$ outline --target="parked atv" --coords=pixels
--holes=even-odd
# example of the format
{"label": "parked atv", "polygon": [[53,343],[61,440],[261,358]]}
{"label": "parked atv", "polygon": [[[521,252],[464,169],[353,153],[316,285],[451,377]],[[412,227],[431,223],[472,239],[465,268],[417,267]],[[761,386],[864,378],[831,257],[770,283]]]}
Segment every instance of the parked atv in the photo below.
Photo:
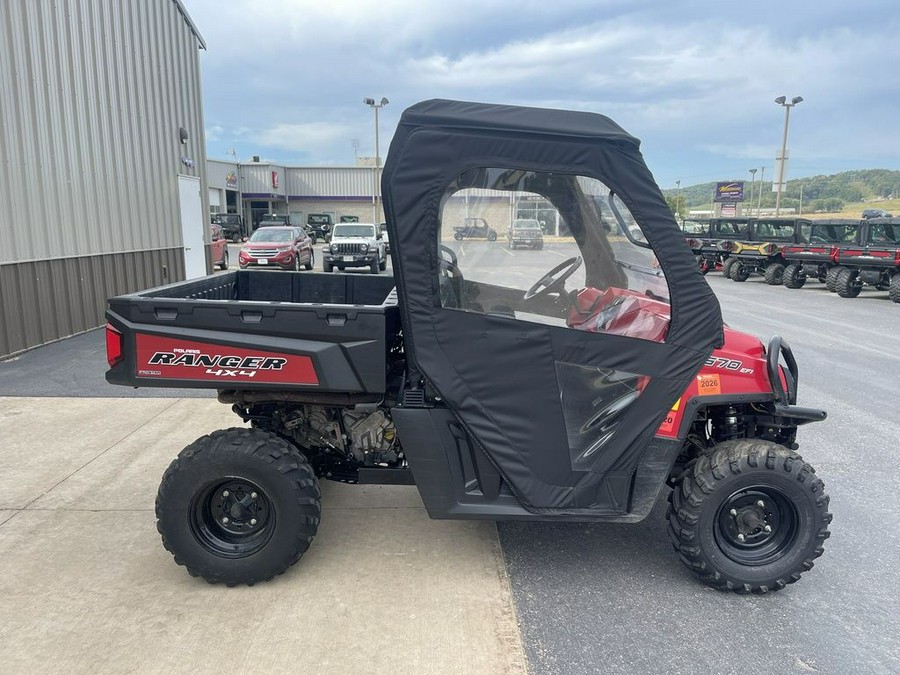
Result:
{"label": "parked atv", "polygon": [[[779,590],[799,579],[822,553],[831,518],[823,483],[796,450],[799,426],[826,418],[825,411],[797,406],[798,366],[787,343],[777,336],[768,343],[723,326],[718,301],[702,276],[639,150],[639,141],[609,119],[590,113],[434,100],[417,104],[402,114],[384,169],[382,191],[393,253],[394,277],[236,271],[111,299],[107,316],[108,382],[129,386],[213,388],[248,427],[217,431],[187,446],[164,473],[156,503],[157,525],[167,550],[194,575],[229,585],[260,582],[282,573],[306,552],[318,528],[322,504],[320,479],[364,484],[414,484],[432,518],[636,523],[648,515],[669,484],[668,532],[679,557],[701,580],[717,589],[757,593]],[[547,271],[543,255],[510,255],[503,246],[454,251],[441,238],[461,212],[512,219],[517,199],[547,202],[574,237],[553,247],[563,260]]]}
{"label": "parked atv", "polygon": [[768,285],[781,285],[786,263],[783,253],[784,245],[809,241],[803,234],[809,231],[811,221],[798,218],[763,218],[752,219],[749,225],[749,236],[747,241],[727,242],[729,257],[733,260],[729,269],[729,276],[732,280],[740,282],[746,281],[753,273],[762,275]]}
{"label": "parked atv", "polygon": [[730,218],[714,218],[704,222],[699,220],[699,227],[695,225],[692,229],[705,229],[698,234],[689,236],[689,245],[697,258],[701,272],[705,274],[712,270],[721,270],[723,275],[728,278],[735,259],[731,257],[732,247],[731,242],[749,241],[751,237],[750,230],[750,223],[751,219],[743,217],[734,217]]}
{"label": "parked atv", "polygon": [[859,220],[845,219],[814,220],[809,226],[801,226],[801,242],[784,246],[782,253],[786,265],[783,276],[783,285],[789,289],[803,288],[808,278],[815,278],[821,283],[827,284],[829,290],[834,291],[834,280],[841,269],[837,265],[837,258],[840,244],[855,241],[859,224]]}
{"label": "parked atv", "polygon": [[840,246],[835,259],[839,270],[834,275],[834,290],[842,297],[849,298],[858,297],[864,284],[872,286],[879,290],[887,290],[892,301],[900,304],[900,218],[863,219],[859,226],[856,242]]}
{"label": "parked atv", "polygon": [[465,219],[465,225],[454,227],[454,239],[460,241],[466,238],[484,238],[492,242],[497,240],[497,232],[489,226],[484,218],[476,217],[470,217]]}

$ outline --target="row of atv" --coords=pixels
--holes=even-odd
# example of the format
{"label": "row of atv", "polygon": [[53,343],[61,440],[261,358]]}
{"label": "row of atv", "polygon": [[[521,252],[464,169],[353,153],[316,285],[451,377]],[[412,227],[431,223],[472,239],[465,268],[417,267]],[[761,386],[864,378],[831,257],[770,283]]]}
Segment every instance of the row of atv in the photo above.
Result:
{"label": "row of atv", "polygon": [[828,290],[846,298],[857,297],[865,284],[887,292],[893,302],[900,303],[900,218],[881,218],[858,221],[846,219],[811,220],[803,218],[718,218],[705,221],[684,221],[683,228],[688,244],[696,255],[702,273],[720,269],[725,276],[737,282],[744,282],[753,275],[761,275],[769,285],[783,285],[790,289],[802,288],[810,278],[825,284]]}

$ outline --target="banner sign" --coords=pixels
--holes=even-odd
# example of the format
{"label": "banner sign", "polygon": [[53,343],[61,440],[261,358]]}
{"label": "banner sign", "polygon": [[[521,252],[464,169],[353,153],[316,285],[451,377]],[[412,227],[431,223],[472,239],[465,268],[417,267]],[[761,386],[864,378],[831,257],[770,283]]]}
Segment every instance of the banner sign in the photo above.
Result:
{"label": "banner sign", "polygon": [[714,201],[717,202],[739,202],[744,201],[744,182],[739,181],[735,182],[717,182]]}

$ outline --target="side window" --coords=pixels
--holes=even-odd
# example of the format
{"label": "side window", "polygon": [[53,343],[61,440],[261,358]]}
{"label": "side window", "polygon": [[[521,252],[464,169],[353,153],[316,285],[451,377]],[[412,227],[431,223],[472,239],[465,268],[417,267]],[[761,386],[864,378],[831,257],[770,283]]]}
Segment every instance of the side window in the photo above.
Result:
{"label": "side window", "polygon": [[[644,232],[623,201],[597,179],[573,175],[486,168],[467,171],[447,187],[441,206],[438,251],[440,266],[437,282],[440,305],[446,309],[491,315],[584,331],[621,335],[663,342],[671,315],[667,282],[651,250],[645,244]],[[536,220],[532,238],[505,236],[517,220]],[[540,218],[524,219],[521,215],[534,212],[537,204]]]}
{"label": "side window", "polygon": [[798,230],[800,243],[808,243],[811,241],[812,227],[811,223],[801,223]]}

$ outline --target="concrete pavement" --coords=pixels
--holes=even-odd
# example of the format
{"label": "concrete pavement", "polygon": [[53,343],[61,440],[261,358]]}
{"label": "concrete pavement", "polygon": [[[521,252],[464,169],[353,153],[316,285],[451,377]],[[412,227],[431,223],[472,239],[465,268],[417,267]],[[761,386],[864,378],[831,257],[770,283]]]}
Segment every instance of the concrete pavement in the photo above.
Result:
{"label": "concrete pavement", "polygon": [[159,477],[180,449],[200,435],[240,422],[225,406],[206,399],[126,399],[0,398],[0,533],[0,662],[5,672],[126,673],[186,672],[523,674],[527,670],[495,524],[429,520],[414,487],[352,486],[323,482],[323,522],[309,552],[283,576],[251,588],[212,586],[187,574],[163,548],[155,528],[153,505]]}

